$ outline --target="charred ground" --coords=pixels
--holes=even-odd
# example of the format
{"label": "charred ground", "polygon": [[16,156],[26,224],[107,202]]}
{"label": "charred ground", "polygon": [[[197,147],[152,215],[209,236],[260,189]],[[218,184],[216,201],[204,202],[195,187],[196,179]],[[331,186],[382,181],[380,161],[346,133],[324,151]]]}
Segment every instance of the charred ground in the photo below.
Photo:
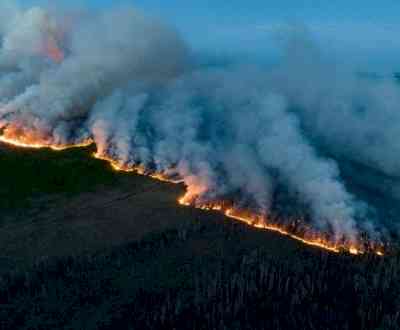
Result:
{"label": "charred ground", "polygon": [[59,328],[80,329],[291,329],[398,329],[400,325],[400,259],[396,255],[388,257],[336,255],[304,246],[299,243],[269,232],[260,231],[232,221],[217,213],[201,211],[177,206],[176,199],[183,191],[183,187],[155,181],[145,177],[114,172],[103,162],[90,157],[91,149],[75,149],[59,152],[42,150],[33,151],[2,147],[0,151],[1,208],[0,237],[0,329],[55,329]]}

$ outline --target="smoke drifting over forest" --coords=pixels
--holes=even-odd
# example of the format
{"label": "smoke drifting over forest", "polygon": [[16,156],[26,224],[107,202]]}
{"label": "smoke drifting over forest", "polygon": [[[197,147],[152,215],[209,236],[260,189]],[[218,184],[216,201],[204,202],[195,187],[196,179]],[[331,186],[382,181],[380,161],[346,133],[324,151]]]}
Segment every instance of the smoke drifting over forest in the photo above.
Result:
{"label": "smoke drifting over forest", "polygon": [[[261,214],[270,214],[281,208],[298,208],[292,216],[304,215],[316,228],[331,232],[338,239],[356,240],[361,231],[377,239],[397,225],[386,228],[369,203],[351,189],[341,170],[341,161],[358,164],[395,182],[400,174],[400,90],[393,79],[373,79],[358,75],[340,64],[340,59],[326,58],[306,30],[298,26],[280,33],[280,45],[284,54],[279,63],[272,67],[234,65],[217,67],[197,64],[190,48],[176,31],[163,22],[148,17],[134,8],[120,8],[99,12],[56,11],[38,7],[23,9],[13,5],[0,5],[0,128],[4,136],[26,142],[60,145],[80,142],[90,138],[95,141],[100,155],[111,157],[124,166],[140,165],[152,171],[183,179],[194,204],[227,199],[244,208],[249,208]],[[400,190],[395,185],[382,192],[387,199],[400,199]],[[375,183],[365,179],[366,189],[377,189]]]}

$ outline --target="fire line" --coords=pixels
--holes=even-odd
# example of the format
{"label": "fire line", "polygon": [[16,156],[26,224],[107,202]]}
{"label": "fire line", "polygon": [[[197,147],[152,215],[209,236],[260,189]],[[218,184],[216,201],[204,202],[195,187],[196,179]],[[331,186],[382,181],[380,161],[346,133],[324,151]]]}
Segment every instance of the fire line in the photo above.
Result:
{"label": "fire line", "polygon": [[[184,196],[178,199],[178,203],[183,206],[193,207],[204,210],[221,212],[228,218],[244,223],[252,227],[264,230],[275,232],[281,235],[289,237],[306,245],[316,247],[334,253],[338,254],[342,252],[346,252],[355,255],[361,255],[367,252],[353,244],[336,244],[325,239],[318,237],[310,239],[291,233],[283,227],[276,224],[269,223],[263,218],[261,222],[259,217],[255,215],[246,215],[239,210],[232,208],[224,209],[222,204],[215,203],[211,206],[203,205],[197,205],[192,202],[192,197],[187,192]],[[47,148],[56,151],[66,150],[72,148],[80,148],[87,147],[95,143],[92,139],[87,139],[79,143],[74,144],[56,145],[49,143],[32,142],[8,137],[4,135],[0,137],[0,142],[20,148],[37,149],[43,149]],[[174,180],[160,173],[153,173],[148,171],[142,166],[130,166],[122,165],[117,161],[105,155],[94,153],[93,156],[94,158],[108,162],[114,171],[130,172],[151,177],[156,180],[177,184],[183,183],[183,180]],[[385,252],[380,248],[374,248],[373,251],[377,256],[383,256]]]}

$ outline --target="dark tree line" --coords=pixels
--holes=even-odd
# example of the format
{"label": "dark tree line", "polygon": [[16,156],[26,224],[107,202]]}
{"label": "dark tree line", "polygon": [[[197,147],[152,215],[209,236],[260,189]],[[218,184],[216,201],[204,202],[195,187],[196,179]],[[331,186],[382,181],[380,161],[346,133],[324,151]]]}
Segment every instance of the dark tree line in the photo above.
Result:
{"label": "dark tree line", "polygon": [[[2,276],[0,282],[0,329],[7,329],[249,329],[400,329],[400,257],[396,256],[381,258],[374,256],[357,257],[332,255],[321,251],[302,249],[286,258],[271,253],[265,248],[241,242],[241,227],[235,225],[221,229],[221,224],[196,222],[178,229],[151,235],[142,241],[90,256],[86,256],[41,260],[28,271],[18,271]],[[210,240],[208,245],[204,245],[204,240]]]}

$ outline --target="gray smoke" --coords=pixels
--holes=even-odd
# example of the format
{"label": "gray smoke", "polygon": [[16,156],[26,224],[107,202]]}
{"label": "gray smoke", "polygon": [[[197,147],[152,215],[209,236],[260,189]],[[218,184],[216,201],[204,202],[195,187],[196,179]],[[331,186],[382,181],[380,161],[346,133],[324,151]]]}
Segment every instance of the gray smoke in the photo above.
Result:
{"label": "gray smoke", "polygon": [[[392,79],[375,80],[362,78],[331,60],[325,58],[304,30],[295,28],[285,35],[283,45],[286,52],[279,66],[268,68],[231,67],[209,68],[196,65],[187,46],[173,29],[131,8],[115,9],[100,13],[52,13],[42,8],[21,9],[9,4],[0,10],[1,47],[0,52],[0,129],[16,138],[32,136],[44,143],[66,144],[92,137],[100,154],[112,157],[122,165],[129,166],[141,165],[149,170],[184,179],[194,203],[202,204],[218,199],[232,199],[237,206],[252,208],[265,215],[276,209],[277,197],[282,190],[287,197],[286,209],[298,204],[313,220],[314,225],[332,232],[336,238],[356,239],[360,230],[376,235],[379,225],[366,215],[371,208],[351,190],[341,176],[341,159],[346,159],[392,177],[400,175],[399,111],[400,91]],[[391,198],[400,197],[395,189],[389,193]]]}

